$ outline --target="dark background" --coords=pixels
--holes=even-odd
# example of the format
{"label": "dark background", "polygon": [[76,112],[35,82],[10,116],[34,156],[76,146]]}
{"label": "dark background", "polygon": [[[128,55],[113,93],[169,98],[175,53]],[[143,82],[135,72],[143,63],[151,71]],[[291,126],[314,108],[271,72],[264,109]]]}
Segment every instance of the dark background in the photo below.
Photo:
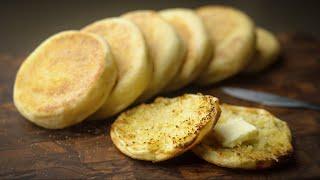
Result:
{"label": "dark background", "polygon": [[282,1],[270,0],[214,1],[203,0],[193,1],[184,1],[180,0],[164,1],[138,0],[140,1],[128,0],[109,1],[87,0],[67,0],[63,1],[55,0],[9,0],[9,1],[0,1],[0,53],[16,54],[27,53],[31,52],[39,43],[49,36],[57,32],[69,29],[78,29],[93,21],[107,17],[117,16],[127,11],[139,9],[160,9],[178,7],[185,7],[194,8],[202,5],[213,4],[225,4],[234,6],[244,11],[254,19],[257,25],[262,26],[276,33],[283,32],[305,32],[320,38],[320,1]]}

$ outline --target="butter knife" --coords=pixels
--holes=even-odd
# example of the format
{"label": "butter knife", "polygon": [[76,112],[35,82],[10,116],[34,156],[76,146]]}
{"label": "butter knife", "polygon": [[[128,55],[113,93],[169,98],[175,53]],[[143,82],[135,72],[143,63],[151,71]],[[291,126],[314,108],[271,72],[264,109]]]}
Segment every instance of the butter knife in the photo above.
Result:
{"label": "butter knife", "polygon": [[240,99],[258,103],[265,105],[278,107],[295,108],[302,108],[316,110],[320,110],[320,105],[319,105],[312,103],[302,101],[289,98],[269,93],[263,92],[259,92],[257,91],[240,88],[232,87],[223,87],[221,88],[223,92],[229,95]]}

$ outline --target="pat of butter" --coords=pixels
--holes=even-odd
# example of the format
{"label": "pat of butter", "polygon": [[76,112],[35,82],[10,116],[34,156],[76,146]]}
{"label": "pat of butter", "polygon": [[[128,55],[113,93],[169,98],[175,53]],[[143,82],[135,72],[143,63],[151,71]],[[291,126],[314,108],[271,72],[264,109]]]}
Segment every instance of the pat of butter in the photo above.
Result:
{"label": "pat of butter", "polygon": [[231,118],[226,121],[222,123],[218,122],[214,129],[215,134],[220,142],[221,142],[222,146],[231,148],[242,143],[253,139],[257,137],[258,135],[258,131],[256,127],[249,123],[244,120],[240,117],[236,117],[238,118]]}

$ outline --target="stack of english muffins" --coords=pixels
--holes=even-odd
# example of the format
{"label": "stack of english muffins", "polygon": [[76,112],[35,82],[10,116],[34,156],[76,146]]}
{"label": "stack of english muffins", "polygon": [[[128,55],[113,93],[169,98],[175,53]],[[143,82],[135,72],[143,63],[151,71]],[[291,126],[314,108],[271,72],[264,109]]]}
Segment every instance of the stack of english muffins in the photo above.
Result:
{"label": "stack of english muffins", "polygon": [[[118,17],[111,17],[96,21],[78,30],[71,30],[57,33],[44,41],[27,57],[17,73],[14,88],[14,103],[21,114],[30,121],[39,126],[50,129],[59,129],[68,127],[86,120],[103,120],[119,114],[132,104],[139,104],[162,93],[178,90],[190,84],[202,86],[214,84],[241,73],[254,73],[262,71],[275,61],[280,51],[279,42],[273,34],[265,29],[256,26],[249,16],[235,8],[223,6],[205,6],[195,9],[177,8],[158,11],[148,10],[139,10],[126,13]],[[136,159],[149,160],[154,162],[169,159],[192,148],[194,152],[208,161],[221,166],[251,169],[259,167],[268,167],[280,157],[287,155],[292,151],[290,130],[284,122],[261,110],[248,110],[228,105],[219,105],[217,98],[198,94],[169,99],[157,99],[154,103],[136,108],[120,115],[112,126],[111,135],[114,144],[125,154]],[[237,112],[242,119],[238,122],[248,129],[242,133],[250,138],[238,137],[229,141],[219,140],[212,130],[220,121],[220,108],[223,113]],[[265,140],[259,134],[263,133],[268,137],[269,132],[278,132],[283,141]],[[259,113],[262,118],[261,123],[267,125],[269,129],[252,122],[253,116],[259,118]],[[249,149],[245,147],[249,141],[253,143]],[[248,116],[248,111],[256,115]],[[241,152],[241,157],[234,154]],[[224,119],[231,119],[223,115]],[[252,152],[258,153],[255,157]],[[286,133],[281,133],[284,128]]]}

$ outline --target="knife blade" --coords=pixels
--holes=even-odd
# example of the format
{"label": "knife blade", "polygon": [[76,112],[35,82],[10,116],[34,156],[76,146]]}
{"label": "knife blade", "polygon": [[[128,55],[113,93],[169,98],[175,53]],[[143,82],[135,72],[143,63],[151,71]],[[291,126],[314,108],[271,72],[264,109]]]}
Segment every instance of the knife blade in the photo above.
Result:
{"label": "knife blade", "polygon": [[320,105],[303,101],[293,99],[273,94],[272,93],[262,92],[251,90],[241,88],[231,87],[223,87],[221,88],[223,92],[229,95],[240,99],[258,103],[265,105],[278,107],[295,108],[303,108],[315,110],[320,110]]}

